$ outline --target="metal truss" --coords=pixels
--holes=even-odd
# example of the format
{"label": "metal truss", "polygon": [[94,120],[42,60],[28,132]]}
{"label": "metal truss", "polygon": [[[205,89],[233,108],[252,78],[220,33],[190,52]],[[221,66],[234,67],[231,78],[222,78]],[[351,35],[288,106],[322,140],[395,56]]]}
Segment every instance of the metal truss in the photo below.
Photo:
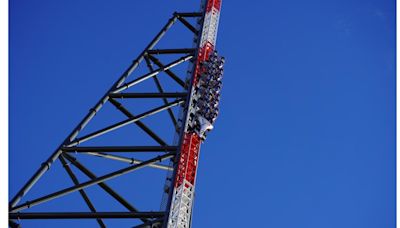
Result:
{"label": "metal truss", "polygon": [[[188,31],[188,35],[196,40],[200,33],[199,26],[204,18],[203,13],[195,12],[186,12],[184,13],[174,13],[166,24],[105,94],[89,111],[83,119],[33,175],[9,202],[9,227],[18,227],[18,221],[36,219],[95,219],[100,227],[106,227],[106,219],[133,219],[135,227],[162,227],[168,217],[167,210],[142,211],[134,206],[134,202],[130,202],[109,185],[106,181],[128,174],[143,168],[151,168],[170,173],[174,172],[175,165],[183,130],[182,121],[179,111],[185,106],[190,96],[190,79],[186,78],[186,72],[179,75],[173,68],[186,63],[186,69],[192,68],[193,62],[198,51],[196,48],[182,47],[155,49],[156,46],[173,25],[180,23]],[[73,184],[69,187],[23,202],[22,199],[26,197],[30,190],[51,167],[58,160]],[[111,145],[85,145],[85,143],[128,125],[135,125],[155,143],[151,145],[123,145],[119,146]],[[35,207],[58,198],[77,192],[87,206],[88,211],[62,211],[34,212]],[[96,116],[101,114],[104,105],[111,105],[126,118],[121,121],[116,121],[111,125],[83,134],[84,129]],[[88,194],[87,189],[92,186],[98,186],[114,200],[124,207],[126,211],[98,211],[93,197]],[[90,168],[83,164],[82,157],[112,161],[119,161],[127,167],[100,175],[95,174]],[[175,141],[164,139],[158,131],[144,121],[162,112],[167,112],[166,121],[156,122],[170,129],[169,134],[176,137]],[[160,105],[150,108],[138,114],[132,112],[128,106],[129,102],[140,100],[145,102],[151,99],[161,101]],[[152,81],[154,87],[144,91],[128,91],[148,81]],[[129,76],[136,72],[140,64],[144,65],[147,72],[128,80]],[[169,87],[174,87],[174,91],[166,90],[161,78],[170,80]],[[139,159],[134,156],[146,153],[150,157],[146,159]],[[89,180],[79,180],[79,175],[85,175]],[[172,61],[164,62],[167,55]],[[23,212],[28,208],[30,212]],[[171,183],[167,181],[167,185]]]}

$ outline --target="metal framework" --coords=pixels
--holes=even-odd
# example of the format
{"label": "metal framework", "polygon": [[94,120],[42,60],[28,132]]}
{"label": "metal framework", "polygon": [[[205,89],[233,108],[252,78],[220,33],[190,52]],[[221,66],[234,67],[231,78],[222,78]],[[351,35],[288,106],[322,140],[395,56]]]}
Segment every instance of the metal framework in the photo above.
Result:
{"label": "metal framework", "polygon": [[[190,227],[191,223],[195,181],[200,144],[205,138],[205,133],[211,129],[216,116],[215,112],[218,102],[216,93],[219,93],[223,61],[214,51],[221,0],[203,0],[200,12],[175,12],[161,30],[118,79],[82,120],[9,202],[9,227],[18,227],[21,220],[42,219],[95,219],[99,227],[107,227],[105,219],[132,219],[134,227]],[[164,202],[160,210],[148,211],[140,210],[108,184],[107,181],[143,168],[152,168],[166,173],[166,180],[157,180],[165,183],[164,194]],[[31,189],[56,161],[60,163],[72,182],[72,186],[23,202],[22,201]],[[84,144],[128,125],[135,125],[146,135],[152,139],[153,145],[136,144],[115,146],[96,143]],[[36,206],[70,194],[78,192],[89,211],[63,211],[34,212]],[[154,48],[172,26],[179,23],[193,36],[193,47],[169,48]],[[96,116],[101,114],[102,108],[107,105],[113,107],[126,118],[121,121],[115,121],[111,125],[83,134],[85,128]],[[97,185],[120,205],[124,207],[126,211],[97,211],[94,198],[89,196],[86,188]],[[120,162],[126,167],[98,176],[82,162],[82,157]],[[156,124],[163,124],[163,129],[170,128],[168,135],[175,136],[175,140],[167,140],[146,121],[161,112],[166,112],[166,120]],[[135,115],[128,107],[130,102],[139,101],[147,102],[153,99],[162,103]],[[145,91],[134,91],[134,87],[153,80],[155,88],[146,87]],[[128,77],[138,70],[140,64],[144,64],[147,71],[129,80]],[[187,71],[184,75],[176,73],[175,68],[185,63]],[[201,102],[208,104],[208,112],[202,110]],[[217,77],[216,82],[204,80],[208,77]],[[134,154],[138,157],[144,154],[148,157],[144,159],[133,158]],[[79,180],[79,174],[88,177],[85,181]],[[217,92],[206,95],[203,91],[213,91]],[[162,81],[170,80],[167,87]],[[174,60],[165,63],[166,57]],[[165,90],[169,86],[173,91]]]}

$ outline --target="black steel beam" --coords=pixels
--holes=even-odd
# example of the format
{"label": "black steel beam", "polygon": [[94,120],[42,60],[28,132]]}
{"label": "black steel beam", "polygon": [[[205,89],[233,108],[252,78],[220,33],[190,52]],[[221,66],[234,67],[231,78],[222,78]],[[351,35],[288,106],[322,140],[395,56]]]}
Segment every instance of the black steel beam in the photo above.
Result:
{"label": "black steel beam", "polygon": [[[165,73],[168,75],[175,81],[180,85],[185,88],[186,86],[185,82],[170,70],[165,70]],[[159,67],[162,68],[164,68],[164,64],[157,58],[151,55],[147,55],[147,57]]]}
{"label": "black steel beam", "polygon": [[[79,182],[76,176],[73,172],[69,165],[65,160],[63,156],[60,156],[59,159],[62,165],[71,179],[76,186],[77,184],[78,186]],[[96,212],[96,210],[93,204],[90,200],[86,193],[82,188],[79,192],[81,196],[89,208],[91,212]],[[104,228],[106,227],[103,221],[99,218],[96,219],[100,227]]]}
{"label": "black steel beam", "polygon": [[183,18],[184,17],[178,16],[178,20],[183,24],[190,30],[195,34],[198,35],[199,31],[192,25],[186,20]]}
{"label": "black steel beam", "polygon": [[201,12],[175,12],[174,14],[175,16],[190,17],[202,17],[203,15],[203,13]]}
{"label": "black steel beam", "polygon": [[9,218],[12,219],[99,219],[101,218],[106,219],[129,218],[159,218],[163,216],[165,212],[159,212],[45,212],[23,213],[9,213]]}
{"label": "black steel beam", "polygon": [[[164,146],[166,146],[167,145],[165,141],[163,140],[147,126],[142,122],[140,121],[136,121],[135,124],[139,127],[157,142],[161,145]],[[129,118],[136,118],[132,113],[125,108],[122,104],[115,100],[111,98],[109,100],[112,105],[113,105],[126,116]]]}
{"label": "black steel beam", "polygon": [[[83,154],[91,155],[94,156],[104,158],[131,164],[139,164],[143,162],[142,160],[131,158],[115,155],[99,152],[84,152]],[[161,164],[150,164],[149,167],[155,168],[163,170],[172,171],[173,169],[173,167]]]}
{"label": "black steel beam", "polygon": [[17,223],[10,219],[9,222],[9,227],[12,228],[21,228],[21,225]]}
{"label": "black steel beam", "polygon": [[147,54],[180,54],[194,54],[195,50],[194,48],[182,48],[180,49],[155,49],[149,50],[148,49]]}
{"label": "black steel beam", "polygon": [[143,224],[137,225],[131,228],[156,228],[160,227],[161,224],[162,226],[164,219],[165,218],[157,218],[159,219],[155,219],[144,223]]}
{"label": "black steel beam", "polygon": [[65,152],[118,152],[173,152],[177,150],[177,146],[89,146],[85,147],[64,147],[61,149]]}
{"label": "black steel beam", "polygon": [[172,107],[180,104],[184,102],[183,100],[177,100],[167,104],[153,109],[136,116],[135,118],[130,118],[126,120],[117,123],[102,129],[91,133],[85,136],[78,138],[74,141],[67,145],[68,146],[74,146],[91,139],[97,137],[106,133],[117,129],[135,122],[149,116],[165,110]]}
{"label": "black steel beam", "polygon": [[143,163],[132,166],[118,170],[114,172],[107,174],[92,180],[88,181],[82,183],[50,194],[33,200],[20,205],[18,205],[10,209],[10,212],[18,212],[24,209],[30,208],[31,207],[51,200],[85,188],[120,176],[131,172],[144,167],[150,164],[153,164],[172,157],[176,154],[174,153],[169,153],[164,155],[155,157],[155,158],[145,161]]}
{"label": "black steel beam", "polygon": [[110,94],[110,97],[113,98],[185,98],[187,95],[187,93],[183,92],[161,92],[159,93],[120,93]]}
{"label": "black steel beam", "polygon": [[170,69],[176,66],[193,58],[194,56],[193,54],[189,54],[174,61],[164,66],[157,69],[152,72],[148,73],[137,78],[130,82],[124,84],[119,87],[113,91],[111,92],[114,93],[118,93],[146,80],[157,75],[162,72]]}
{"label": "black steel beam", "polygon": [[[138,210],[127,201],[110,187],[105,183],[98,183],[99,188],[100,187],[117,201],[127,209],[132,212],[138,212]],[[91,179],[97,179],[97,176],[88,169],[83,165],[74,157],[68,154],[65,153],[60,156],[67,158],[66,159],[73,165],[77,168],[83,173]],[[146,219],[142,219],[143,223],[149,221]]]}
{"label": "black steel beam", "polygon": [[152,49],[159,41],[172,26],[175,22],[177,18],[176,17],[178,16],[174,15],[170,18],[166,24],[160,31],[146,47],[132,63],[130,67],[125,71],[121,77],[117,82],[113,88],[117,88],[121,86],[129,75],[135,70],[143,59],[148,50]]}
{"label": "black steel beam", "polygon": [[[157,76],[155,76],[154,78],[153,76],[154,82],[159,92],[159,93],[164,94],[164,90]],[[177,126],[177,122],[174,114],[172,110],[170,109],[168,109],[168,112],[172,122],[175,129],[176,131]],[[151,62],[147,56],[145,56],[145,60],[148,68],[151,72],[152,71],[154,70]],[[168,100],[165,98],[162,99],[165,105],[166,104],[168,103]]]}

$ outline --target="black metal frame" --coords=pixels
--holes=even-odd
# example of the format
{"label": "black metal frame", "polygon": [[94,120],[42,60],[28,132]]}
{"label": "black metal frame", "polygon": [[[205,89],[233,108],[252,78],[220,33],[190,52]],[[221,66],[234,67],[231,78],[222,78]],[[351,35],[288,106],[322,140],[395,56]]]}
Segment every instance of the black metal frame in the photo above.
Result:
{"label": "black metal frame", "polygon": [[[31,219],[96,219],[100,227],[106,227],[104,219],[112,219],[125,218],[139,219],[144,223],[136,227],[155,227],[162,226],[168,216],[168,210],[152,212],[139,210],[104,182],[109,180],[145,167],[150,167],[173,172],[175,165],[165,165],[160,162],[169,159],[174,162],[179,152],[179,145],[169,145],[161,137],[141,120],[163,111],[167,111],[174,127],[170,133],[179,135],[183,131],[178,118],[171,108],[178,106],[184,106],[189,96],[188,92],[190,80],[186,80],[186,75],[179,77],[172,71],[173,67],[188,61],[193,61],[198,50],[191,48],[157,49],[153,49],[160,40],[176,21],[180,22],[198,38],[200,31],[186,19],[191,18],[196,18],[200,24],[203,19],[203,13],[175,13],[144,50],[96,104],[50,157],[46,160],[9,203],[9,227],[18,227],[16,220]],[[126,146],[80,146],[82,143],[127,125],[136,125],[159,145],[149,146],[138,145]],[[22,199],[36,183],[51,167],[56,160],[60,161],[66,172],[73,182],[72,186],[26,202],[19,204]],[[82,198],[91,212],[20,212],[24,210],[73,192],[79,192]],[[85,127],[102,108],[108,102],[127,117],[126,119],[83,136],[77,137]],[[98,212],[85,189],[96,184],[127,209],[127,212],[114,212],[110,211],[104,212]],[[100,176],[96,175],[80,162],[77,156],[82,154],[127,163],[128,167]],[[162,99],[163,105],[146,111],[137,115],[132,114],[124,105],[117,101],[119,99]],[[134,93],[123,91],[153,77],[153,80],[158,92]],[[161,82],[157,76],[163,72],[169,76],[183,92],[165,92]],[[159,153],[147,160],[141,160],[113,154],[115,152],[134,153]],[[131,81],[127,81],[128,76],[132,74],[144,59],[149,72]],[[167,64],[163,64],[155,55],[172,55],[182,55],[177,59]],[[74,167],[91,179],[81,183],[71,167]]]}

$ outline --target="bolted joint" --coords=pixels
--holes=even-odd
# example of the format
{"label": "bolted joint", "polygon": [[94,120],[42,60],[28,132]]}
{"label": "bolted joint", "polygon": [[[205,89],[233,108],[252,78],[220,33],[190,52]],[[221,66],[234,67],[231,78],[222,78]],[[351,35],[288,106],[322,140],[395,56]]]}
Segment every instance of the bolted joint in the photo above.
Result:
{"label": "bolted joint", "polygon": [[49,162],[44,162],[41,164],[43,168],[45,165],[47,168],[47,170],[49,170],[51,165],[51,163]]}
{"label": "bolted joint", "polygon": [[94,115],[98,114],[97,113],[97,112],[96,108],[92,108],[88,110],[91,112],[94,112]]}
{"label": "bolted joint", "polygon": [[138,59],[136,59],[131,62],[134,64],[139,64],[140,63]]}

